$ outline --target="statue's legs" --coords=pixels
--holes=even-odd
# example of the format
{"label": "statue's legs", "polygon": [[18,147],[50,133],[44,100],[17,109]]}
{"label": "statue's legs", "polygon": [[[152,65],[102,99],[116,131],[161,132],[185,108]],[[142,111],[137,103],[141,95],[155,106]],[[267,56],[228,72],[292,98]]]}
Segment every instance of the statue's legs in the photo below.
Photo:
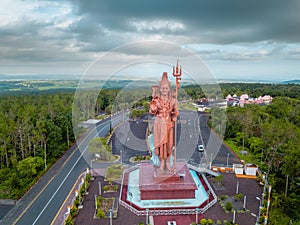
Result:
{"label": "statue's legs", "polygon": [[167,157],[166,162],[166,167],[168,171],[172,172],[172,167],[170,165],[170,157],[171,156]]}
{"label": "statue's legs", "polygon": [[160,164],[160,169],[162,172],[165,168],[165,161],[162,157],[160,161],[161,166]]}

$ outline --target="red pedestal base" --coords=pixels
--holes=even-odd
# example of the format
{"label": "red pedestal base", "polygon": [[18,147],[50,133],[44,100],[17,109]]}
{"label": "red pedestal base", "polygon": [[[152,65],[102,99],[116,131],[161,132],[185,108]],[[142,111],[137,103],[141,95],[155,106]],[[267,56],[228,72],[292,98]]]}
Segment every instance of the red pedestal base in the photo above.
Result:
{"label": "red pedestal base", "polygon": [[159,172],[149,163],[145,164],[141,164],[140,169],[139,176],[139,187],[141,194],[141,200],[169,199],[180,199],[195,198],[195,191],[197,187],[191,174],[186,164],[185,163],[177,162],[177,168],[175,174],[171,174]]}

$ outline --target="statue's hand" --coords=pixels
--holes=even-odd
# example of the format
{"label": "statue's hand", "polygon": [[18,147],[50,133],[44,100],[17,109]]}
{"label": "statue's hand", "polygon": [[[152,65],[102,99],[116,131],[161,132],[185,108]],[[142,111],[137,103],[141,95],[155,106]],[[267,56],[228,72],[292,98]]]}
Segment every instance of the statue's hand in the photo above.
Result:
{"label": "statue's hand", "polygon": [[177,117],[173,117],[172,120],[174,122],[176,122],[177,121]]}
{"label": "statue's hand", "polygon": [[150,111],[151,113],[155,113],[157,110],[157,99],[153,99],[150,104]]}

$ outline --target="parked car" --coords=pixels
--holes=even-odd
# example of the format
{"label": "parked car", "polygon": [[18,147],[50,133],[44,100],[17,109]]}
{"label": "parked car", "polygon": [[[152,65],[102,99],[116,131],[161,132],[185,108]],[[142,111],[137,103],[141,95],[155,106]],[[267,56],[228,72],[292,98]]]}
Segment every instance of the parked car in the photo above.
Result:
{"label": "parked car", "polygon": [[176,225],[177,224],[176,221],[167,221],[167,225]]}
{"label": "parked car", "polygon": [[200,152],[204,152],[205,148],[204,150],[204,145],[200,144],[199,146],[198,144],[198,151]]}

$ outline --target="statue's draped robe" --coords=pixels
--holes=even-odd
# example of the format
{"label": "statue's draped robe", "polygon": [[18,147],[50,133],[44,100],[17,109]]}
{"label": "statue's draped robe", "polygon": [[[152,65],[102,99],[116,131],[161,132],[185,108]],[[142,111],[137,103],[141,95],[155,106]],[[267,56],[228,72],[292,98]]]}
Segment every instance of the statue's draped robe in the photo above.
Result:
{"label": "statue's draped robe", "polygon": [[160,159],[165,159],[172,155],[173,141],[173,129],[174,123],[171,118],[177,117],[178,113],[176,106],[176,102],[174,98],[169,98],[169,100],[164,102],[162,99],[157,96],[152,100],[150,109],[150,113],[155,114],[154,129],[153,127],[154,142],[155,154],[158,155]]}

